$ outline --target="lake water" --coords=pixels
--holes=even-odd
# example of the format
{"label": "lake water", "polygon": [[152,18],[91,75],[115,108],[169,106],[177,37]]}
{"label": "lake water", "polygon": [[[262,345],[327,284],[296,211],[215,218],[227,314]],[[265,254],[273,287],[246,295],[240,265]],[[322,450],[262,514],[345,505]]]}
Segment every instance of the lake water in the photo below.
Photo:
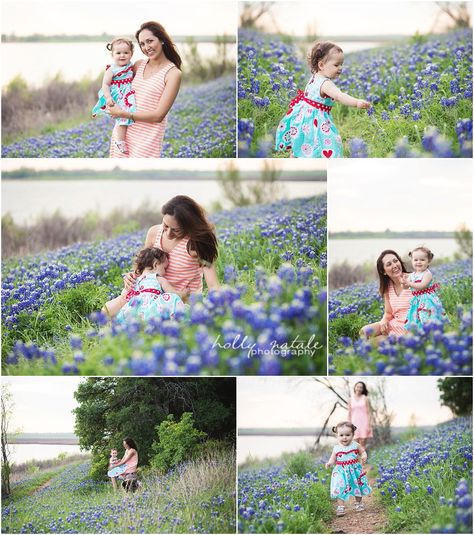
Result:
{"label": "lake water", "polygon": [[[316,439],[316,435],[298,436],[260,436],[238,435],[237,460],[238,464],[242,464],[251,457],[252,459],[261,460],[267,458],[276,458],[280,456],[284,453],[292,453],[304,450],[314,445]],[[328,444],[332,439],[323,436],[321,443]]]}
{"label": "lake water", "polygon": [[[106,50],[105,42],[82,42],[62,43],[41,42],[37,43],[2,43],[1,48],[2,74],[2,87],[6,86],[12,79],[19,75],[32,86],[39,87],[59,73],[66,82],[78,81],[85,77],[93,79],[102,74],[106,65],[110,63],[111,59],[110,52]],[[208,59],[217,55],[217,46],[213,43],[197,43],[198,52],[202,58]],[[186,71],[192,71],[192,65],[187,65],[188,53],[188,48],[185,43],[178,43],[177,47],[183,59],[184,81]],[[227,59],[236,61],[236,44],[227,44]],[[136,46],[132,59],[134,62],[145,57]]]}
{"label": "lake water", "polygon": [[[2,180],[2,216],[9,212],[17,223],[31,222],[41,214],[51,214],[58,210],[70,217],[80,216],[89,211],[97,211],[102,214],[107,214],[117,208],[137,208],[144,203],[156,204],[158,211],[164,203],[174,196],[180,194],[188,195],[207,208],[211,208],[213,201],[221,201],[224,207],[228,207],[222,198],[222,192],[217,181],[163,180],[59,180],[55,181],[43,180]],[[322,194],[326,192],[326,182],[281,181],[281,198],[296,198]]]}
{"label": "lake water", "polygon": [[346,261],[350,264],[354,265],[368,262],[375,263],[378,256],[384,249],[391,249],[397,251],[400,256],[406,257],[409,251],[419,245],[425,245],[431,249],[435,255],[435,258],[452,257],[457,249],[457,245],[454,239],[431,239],[423,240],[402,238],[404,239],[329,239],[328,244],[328,260],[329,266]]}
{"label": "lake water", "polygon": [[78,445],[66,445],[44,444],[12,444],[10,447],[12,452],[11,459],[15,464],[20,464],[32,459],[39,460],[47,460],[57,458],[60,453],[65,453],[72,455],[82,453]]}

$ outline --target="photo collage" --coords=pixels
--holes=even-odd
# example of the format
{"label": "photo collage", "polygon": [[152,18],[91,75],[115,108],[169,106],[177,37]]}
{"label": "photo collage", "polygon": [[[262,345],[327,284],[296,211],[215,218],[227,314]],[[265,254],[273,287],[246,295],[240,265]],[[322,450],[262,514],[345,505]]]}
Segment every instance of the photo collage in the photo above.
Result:
{"label": "photo collage", "polygon": [[2,339],[1,394],[1,533],[270,534],[472,533],[473,257],[473,2],[452,0],[201,0],[2,0],[1,315]]}

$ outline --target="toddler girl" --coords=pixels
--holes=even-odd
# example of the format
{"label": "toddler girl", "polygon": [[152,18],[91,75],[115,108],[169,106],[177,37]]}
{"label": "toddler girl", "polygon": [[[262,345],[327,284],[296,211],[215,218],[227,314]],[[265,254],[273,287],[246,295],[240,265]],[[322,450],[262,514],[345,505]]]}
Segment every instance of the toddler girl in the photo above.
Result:
{"label": "toddler girl", "polygon": [[118,453],[116,449],[111,449],[110,453],[109,464],[109,469],[111,469],[114,465],[118,463],[119,459],[118,458],[117,452]]}
{"label": "toddler girl", "polygon": [[184,310],[184,305],[173,286],[164,278],[165,271],[168,264],[168,255],[160,249],[154,247],[142,249],[137,255],[134,266],[134,270],[137,277],[134,282],[134,288],[128,292],[125,287],[120,296],[106,303],[102,310],[110,317],[116,317],[116,322],[125,323],[131,319],[140,319],[146,321],[154,318],[169,319],[173,317],[177,310]]}
{"label": "toddler girl", "polygon": [[346,105],[363,109],[370,108],[370,103],[364,100],[358,99],[341,92],[332,81],[341,73],[344,56],[342,49],[333,43],[329,42],[316,42],[308,56],[312,76],[304,91],[298,90],[297,95],[290,103],[288,112],[281,121],[277,129],[275,150],[279,151],[283,150],[292,151],[292,156],[310,158],[328,158],[343,157],[343,152],[341,138],[331,118],[331,110],[334,100]]}
{"label": "toddler girl", "polygon": [[334,448],[329,461],[325,464],[326,468],[335,465],[332,474],[330,489],[331,498],[337,499],[338,505],[336,511],[336,516],[343,516],[345,512],[344,502],[348,500],[350,496],[354,496],[356,501],[355,511],[363,511],[362,496],[367,495],[371,493],[371,488],[368,483],[368,480],[360,462],[365,463],[367,459],[367,454],[364,448],[354,441],[354,432],[356,428],[351,422],[343,421],[331,429],[336,434],[338,443]]}
{"label": "toddler girl", "polygon": [[135,92],[132,88],[132,82],[134,74],[131,59],[134,47],[132,42],[128,38],[119,37],[113,39],[111,43],[107,44],[107,49],[110,50],[115,64],[106,66],[101,89],[98,91],[99,99],[92,111],[92,116],[95,117],[100,114],[107,113],[107,107],[112,107],[116,104],[122,109],[132,113],[132,119],[116,118],[116,137],[114,143],[118,151],[122,153],[127,153],[127,149],[125,141],[127,126],[133,123],[133,114],[136,110],[135,97]]}
{"label": "toddler girl", "polygon": [[428,321],[436,320],[438,321],[446,319],[446,314],[440,299],[436,292],[439,288],[439,284],[434,282],[433,276],[429,269],[429,265],[435,255],[427,247],[422,246],[416,248],[409,253],[414,271],[409,274],[404,274],[403,279],[404,287],[411,288],[413,297],[410,302],[410,307],[407,314],[406,324],[416,326],[419,330]]}

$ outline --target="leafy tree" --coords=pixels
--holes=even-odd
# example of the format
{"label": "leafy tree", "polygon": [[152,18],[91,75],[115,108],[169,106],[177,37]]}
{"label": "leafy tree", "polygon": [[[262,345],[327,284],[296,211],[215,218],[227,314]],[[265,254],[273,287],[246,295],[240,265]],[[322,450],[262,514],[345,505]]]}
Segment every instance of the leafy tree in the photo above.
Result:
{"label": "leafy tree", "polygon": [[165,420],[170,413],[179,417],[185,412],[193,412],[200,428],[212,437],[221,439],[231,436],[235,429],[235,378],[221,378],[217,379],[205,378],[194,379],[190,378],[91,377],[82,382],[75,393],[75,397],[79,404],[75,411],[75,431],[79,439],[80,447],[91,451],[93,457],[91,475],[98,478],[103,477],[106,472],[109,449],[114,448],[122,449],[122,440],[129,435],[137,443],[140,466],[148,464],[153,453],[152,444],[156,438],[155,427]]}
{"label": "leafy tree", "polygon": [[454,235],[457,246],[458,246],[461,257],[472,258],[473,254],[473,236],[472,231],[468,229],[464,224],[458,229],[456,230]]}
{"label": "leafy tree", "polygon": [[168,415],[167,419],[162,422],[155,428],[159,438],[158,442],[153,443],[152,448],[155,453],[151,461],[152,466],[161,470],[167,471],[192,456],[193,451],[200,441],[206,437],[206,433],[194,428],[194,420],[190,412],[183,413],[179,422],[175,422],[173,414]]}
{"label": "leafy tree", "polygon": [[440,392],[440,399],[442,404],[450,408],[454,415],[459,416],[463,416],[472,414],[472,390],[473,386],[471,377],[446,377],[438,380],[437,385]]}
{"label": "leafy tree", "polygon": [[2,497],[7,497],[11,494],[10,481],[11,467],[10,450],[8,438],[9,425],[12,414],[13,404],[11,393],[6,383],[2,383],[1,388],[1,451],[2,455],[1,464],[1,493]]}

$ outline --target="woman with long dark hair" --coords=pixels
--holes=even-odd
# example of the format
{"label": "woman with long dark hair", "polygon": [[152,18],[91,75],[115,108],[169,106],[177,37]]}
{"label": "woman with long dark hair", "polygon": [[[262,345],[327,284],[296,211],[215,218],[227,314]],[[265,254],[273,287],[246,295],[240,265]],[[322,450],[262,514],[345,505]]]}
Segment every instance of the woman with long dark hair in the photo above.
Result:
{"label": "woman with long dark hair", "polygon": [[373,438],[372,421],[372,414],[368,397],[368,390],[366,385],[363,381],[359,381],[354,385],[353,392],[349,400],[348,413],[348,420],[356,427],[354,437],[362,447],[366,447],[367,438]]}
{"label": "woman with long dark hair", "polygon": [[[136,112],[125,111],[118,106],[107,107],[111,117],[129,119],[134,122],[127,127],[126,139],[127,153],[122,153],[115,148],[115,144],[112,142],[110,157],[160,157],[167,120],[167,115],[172,106],[179,91],[181,80],[181,59],[171,38],[162,25],[157,22],[151,21],[142,24],[135,36],[141,50],[147,59],[138,61],[133,65],[134,73],[132,85],[136,103]],[[115,138],[115,130],[112,135],[113,142]]]}
{"label": "woman with long dark hair", "polygon": [[403,335],[407,333],[405,326],[408,311],[412,297],[411,290],[406,287],[404,280],[404,274],[408,272],[400,256],[394,250],[384,250],[377,259],[376,266],[379,279],[379,292],[384,301],[384,313],[380,321],[364,326],[360,331],[361,336],[367,338],[373,338],[378,344],[390,334],[397,336]]}
{"label": "woman with long dark hair", "polygon": [[[186,299],[190,293],[203,292],[203,276],[209,289],[216,289],[220,287],[214,263],[218,255],[218,246],[214,226],[208,221],[205,211],[198,203],[188,196],[178,195],[164,204],[161,211],[163,216],[162,223],[151,227],[148,231],[145,242],[145,247],[156,247],[168,254],[168,264],[165,271],[165,278],[174,288],[176,292],[182,299]],[[125,279],[126,289],[132,289],[134,281],[134,275],[130,272]]]}
{"label": "woman with long dark hair", "polygon": [[133,439],[127,436],[123,441],[123,445],[125,449],[124,456],[110,468],[107,474],[110,478],[115,491],[117,487],[116,479],[126,479],[127,475],[134,474],[136,473],[138,462],[138,455],[137,446]]}

